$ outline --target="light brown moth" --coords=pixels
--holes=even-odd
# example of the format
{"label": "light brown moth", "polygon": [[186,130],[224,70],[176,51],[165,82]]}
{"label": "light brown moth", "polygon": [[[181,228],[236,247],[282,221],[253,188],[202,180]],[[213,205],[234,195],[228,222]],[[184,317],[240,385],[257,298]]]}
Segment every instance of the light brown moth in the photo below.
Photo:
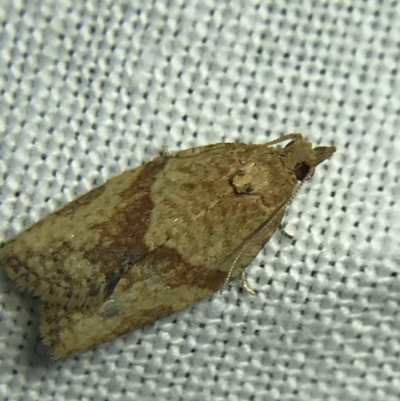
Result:
{"label": "light brown moth", "polygon": [[[7,242],[0,251],[0,263],[21,289],[30,291],[42,299],[41,334],[53,357],[60,358],[81,352],[191,305],[221,288],[231,279],[244,272],[245,267],[254,259],[280,225],[286,207],[303,184],[313,175],[315,167],[329,157],[336,149],[331,146],[313,146],[299,134],[289,134],[265,144],[221,143],[198,147],[159,157],[144,165],[123,173],[65,206]],[[248,291],[252,292],[243,275],[243,284]],[[272,146],[289,140],[285,147]]]}

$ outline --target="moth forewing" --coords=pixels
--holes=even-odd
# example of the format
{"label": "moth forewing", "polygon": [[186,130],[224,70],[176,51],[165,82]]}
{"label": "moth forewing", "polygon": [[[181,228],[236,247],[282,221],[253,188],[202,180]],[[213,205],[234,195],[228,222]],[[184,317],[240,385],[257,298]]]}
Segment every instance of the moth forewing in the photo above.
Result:
{"label": "moth forewing", "polygon": [[[317,166],[335,151],[334,147],[314,147],[299,134],[289,134],[265,144],[222,143],[189,149],[165,156],[160,156],[144,165],[115,177],[47,217],[8,242],[0,251],[0,264],[6,267],[9,275],[21,289],[31,291],[43,301],[41,328],[43,338],[55,359],[78,353],[189,306],[219,290],[231,279],[241,273],[256,256],[279,226],[286,207]],[[285,147],[271,146],[290,140]],[[247,283],[243,280],[246,289],[251,290]]]}

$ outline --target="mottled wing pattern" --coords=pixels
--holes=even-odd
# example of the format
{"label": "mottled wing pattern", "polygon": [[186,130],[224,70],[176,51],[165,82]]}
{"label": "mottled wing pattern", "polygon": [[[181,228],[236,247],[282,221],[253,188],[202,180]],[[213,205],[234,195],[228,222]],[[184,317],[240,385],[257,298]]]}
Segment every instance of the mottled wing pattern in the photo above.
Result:
{"label": "mottled wing pattern", "polygon": [[185,150],[169,156],[159,157],[145,165],[119,175],[74,201],[8,242],[0,251],[0,264],[6,266],[10,277],[16,280],[18,287],[31,291],[43,300],[41,331],[45,342],[56,359],[82,351],[191,305],[221,288],[227,278],[234,278],[253,260],[280,224],[286,203],[291,199],[297,181],[310,176],[316,166],[334,152],[334,147],[314,147],[298,134],[290,134],[282,140],[293,139],[285,148],[275,148],[268,145],[218,144]]}
{"label": "mottled wing pattern", "polygon": [[[171,313],[185,308],[221,288],[240,245],[273,213],[273,205],[265,205],[260,194],[243,194],[235,192],[233,178],[243,162],[252,156],[253,148],[239,158],[234,145],[224,147],[206,147],[199,162],[199,153],[185,152],[170,159],[152,180],[152,189],[143,191],[150,194],[144,203],[136,202],[137,209],[145,216],[147,206],[153,213],[148,219],[146,234],[142,234],[148,250],[132,267],[124,271],[108,300],[100,305],[92,305],[87,308],[74,307],[62,308],[58,305],[47,303],[43,306],[41,330],[45,341],[56,358],[75,353],[156,320]],[[237,265],[233,277],[240,273],[259,252],[280,223],[281,215],[265,234],[249,246]],[[133,224],[131,216],[138,216],[131,210],[124,212],[124,221],[129,221]],[[214,193],[213,201],[206,204],[204,194]],[[239,229],[233,226],[236,215],[236,226],[239,214],[241,220]],[[289,196],[293,183],[289,182],[287,189]],[[129,228],[125,228],[125,233],[130,233]],[[232,236],[232,231],[236,231],[236,235]],[[131,242],[131,249],[136,246]],[[96,329],[101,324],[101,330]]]}

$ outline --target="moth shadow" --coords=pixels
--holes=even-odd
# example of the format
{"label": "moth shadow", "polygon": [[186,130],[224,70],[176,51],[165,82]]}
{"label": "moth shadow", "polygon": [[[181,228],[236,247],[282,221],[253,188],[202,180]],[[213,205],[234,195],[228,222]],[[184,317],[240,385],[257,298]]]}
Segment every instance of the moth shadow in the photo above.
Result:
{"label": "moth shadow", "polygon": [[16,364],[34,368],[49,366],[51,360],[47,350],[41,340],[40,329],[40,321],[41,301],[32,295],[18,291],[16,284],[7,275],[4,266],[0,265],[0,293],[4,294],[3,301],[3,311],[5,316],[11,316],[12,323],[6,322],[8,326],[8,332],[13,336],[19,337],[22,332],[21,344],[17,345],[18,340],[14,339],[9,343],[18,347],[19,352],[15,353]]}

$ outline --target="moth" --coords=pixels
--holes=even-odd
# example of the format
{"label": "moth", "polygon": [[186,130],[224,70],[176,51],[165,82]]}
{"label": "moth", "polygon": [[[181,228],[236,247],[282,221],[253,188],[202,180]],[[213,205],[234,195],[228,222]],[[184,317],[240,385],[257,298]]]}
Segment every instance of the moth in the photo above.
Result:
{"label": "moth", "polygon": [[[280,225],[286,208],[301,187],[314,173],[315,167],[336,152],[333,146],[314,146],[297,133],[293,133],[264,144],[220,143],[188,149],[157,157],[148,163],[113,178],[51,214],[7,242],[0,250],[0,264],[21,290],[29,291],[42,300],[41,323],[41,335],[53,358],[65,357],[81,352],[189,306],[221,289],[232,279],[241,274],[243,285],[249,292],[253,292],[244,275],[245,268],[257,255]],[[273,146],[286,141],[285,147]]]}

